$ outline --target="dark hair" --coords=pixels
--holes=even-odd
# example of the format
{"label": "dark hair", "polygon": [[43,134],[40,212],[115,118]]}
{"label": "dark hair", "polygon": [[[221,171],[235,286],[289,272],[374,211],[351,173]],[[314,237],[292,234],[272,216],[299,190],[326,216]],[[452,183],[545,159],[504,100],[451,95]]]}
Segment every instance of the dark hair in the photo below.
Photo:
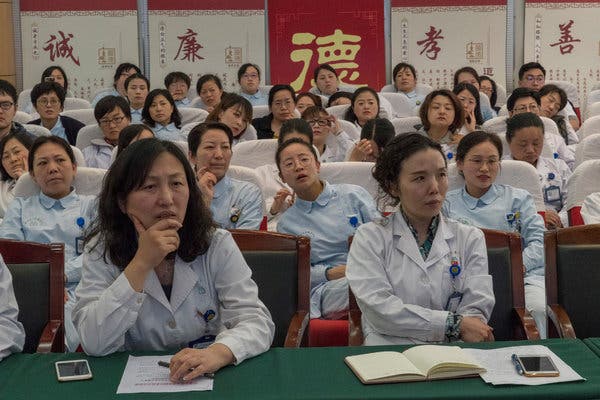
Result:
{"label": "dark hair", "polygon": [[120,96],[114,96],[110,95],[104,97],[100,99],[94,108],[94,116],[98,124],[100,124],[100,119],[117,108],[121,109],[121,110],[126,117],[131,120],[131,114],[130,107],[126,99]]}
{"label": "dark hair", "polygon": [[303,112],[301,116],[302,119],[306,121],[314,117],[319,117],[322,113],[329,117],[329,113],[321,106],[315,105],[316,106],[311,106],[306,108]]}
{"label": "dark hair", "polygon": [[540,63],[536,62],[530,62],[522,65],[519,70],[518,75],[519,80],[522,80],[525,73],[530,70],[533,69],[540,69],[545,78],[546,74],[546,70],[545,69]]}
{"label": "dark hair", "polygon": [[154,135],[150,127],[143,124],[131,124],[121,130],[118,141],[117,152],[116,156],[118,157],[131,143],[134,139],[140,135],[145,129],[150,132]]}
{"label": "dark hair", "polygon": [[138,73],[130,75],[125,81],[124,83],[124,87],[127,91],[127,89],[131,81],[135,79],[142,79],[146,83],[148,91],[149,89],[150,91],[150,83],[148,79],[142,74]]}
{"label": "dark hair", "polygon": [[185,73],[180,71],[174,71],[176,72],[171,72],[165,76],[164,80],[164,84],[165,88],[178,81],[183,81],[189,89],[191,85],[191,79],[188,74]]}
{"label": "dark hair", "polygon": [[464,113],[462,105],[454,93],[447,89],[439,89],[431,92],[426,96],[419,110],[419,115],[425,131],[429,131],[431,125],[428,119],[428,112],[434,98],[438,96],[443,96],[448,98],[452,102],[454,109],[454,119],[449,127],[449,131],[453,133],[458,129],[460,129],[464,123]]}
{"label": "dark hair", "polygon": [[392,123],[388,119],[382,118],[377,118],[367,121],[361,130],[360,139],[364,139],[373,140],[379,148],[380,153],[385,146],[395,137],[395,129]]}
{"label": "dark hair", "polygon": [[394,87],[395,85],[395,79],[397,74],[402,70],[409,69],[413,75],[416,80],[417,76],[416,70],[413,65],[403,62],[401,62],[396,65],[393,70],[392,77],[392,82],[394,82]]}
{"label": "dark hair", "polygon": [[379,117],[380,104],[380,100],[378,95],[376,91],[370,87],[364,86],[359,88],[353,93],[351,105],[347,110],[344,116],[344,119],[351,122],[357,122],[357,117],[354,110],[355,103],[359,95],[366,92],[371,93],[375,97],[377,104],[377,113],[375,118]]}
{"label": "dark hair", "polygon": [[309,142],[312,146],[313,140],[313,132],[311,126],[303,119],[299,118],[287,119],[289,120],[284,121],[280,129],[278,140],[279,145],[286,141],[285,137],[289,134],[295,132],[304,135],[309,139]]}
{"label": "dark hair", "polygon": [[119,79],[122,74],[125,73],[131,69],[135,69],[136,73],[141,74],[141,71],[138,66],[135,65],[131,63],[122,63],[116,68],[115,73],[113,79],[114,84],[112,85],[116,87],[116,83]]}
{"label": "dark hair", "polygon": [[315,106],[323,107],[321,96],[308,92],[302,92],[296,95],[296,104],[301,98],[305,97],[309,97],[313,102]]}
{"label": "dark hair", "polygon": [[393,189],[397,187],[397,183],[401,172],[403,162],[416,153],[424,150],[433,149],[439,152],[446,165],[447,163],[446,157],[440,145],[428,137],[415,132],[402,134],[395,137],[384,147],[374,166],[372,174],[379,185],[379,190],[378,200],[389,199],[389,203],[394,206],[398,205],[400,200],[396,195],[392,194]]}
{"label": "dark hair", "polygon": [[[213,121],[219,122],[220,114],[230,108],[234,107],[238,107],[245,119],[247,124],[250,124],[252,120],[253,110],[251,103],[245,98],[237,94],[233,93],[223,93],[221,100],[209,114],[206,118],[206,122]],[[244,131],[238,136],[241,136],[245,131]]]}
{"label": "dark hair", "polygon": [[275,158],[278,169],[281,171],[280,165],[281,157],[281,152],[286,148],[293,144],[301,144],[308,148],[314,157],[317,162],[319,161],[319,157],[315,149],[312,144],[305,141],[299,138],[291,138],[279,144],[276,153]]}
{"label": "dark hair", "polygon": [[196,86],[196,91],[199,96],[203,85],[208,82],[213,81],[214,81],[217,87],[222,91],[223,89],[222,83],[220,79],[217,75],[213,74],[203,74],[198,80]]}
{"label": "dark hair", "polygon": [[[480,96],[479,92],[476,87],[469,83],[464,82],[458,84],[454,86],[453,93],[458,96],[458,94],[464,90],[467,90],[474,98],[476,102],[476,106],[474,112],[475,117],[476,121],[475,121],[477,125],[482,125],[484,122],[481,111],[480,100]],[[465,120],[467,117],[465,114]]]}
{"label": "dark hair", "polygon": [[197,125],[189,132],[188,137],[188,149],[191,154],[195,155],[201,142],[203,136],[207,131],[212,130],[219,130],[224,132],[228,138],[230,146],[232,145],[233,141],[233,135],[232,131],[226,124],[219,122],[205,122]]}
{"label": "dark hair", "polygon": [[256,70],[258,74],[259,81],[261,77],[261,74],[259,66],[255,64],[251,63],[246,63],[242,65],[241,65],[237,72],[238,82],[239,84],[241,80],[241,79],[246,72],[248,68],[252,67],[256,69]]}
{"label": "dark hair", "polygon": [[57,96],[60,103],[61,109],[63,108],[66,95],[65,89],[62,86],[55,82],[51,81],[52,82],[43,82],[35,85],[32,89],[30,93],[31,101],[33,105],[37,105],[37,100],[43,95],[52,93],[53,91]]}
{"label": "dark hair", "polygon": [[319,72],[323,69],[328,70],[326,71],[332,72],[338,79],[338,75],[336,71],[331,65],[327,64],[322,64],[317,67],[316,67],[314,71],[313,76],[315,83],[316,84]]}
{"label": "dark hair", "polygon": [[454,75],[453,82],[454,87],[455,87],[461,82],[458,82],[458,78],[461,73],[468,73],[474,76],[474,77],[478,82],[479,80],[479,75],[477,71],[472,67],[467,66],[461,68],[456,71]]}
{"label": "dark hair", "polygon": [[553,84],[546,84],[539,90],[538,95],[540,99],[540,104],[542,97],[551,93],[557,93],[560,98],[560,106],[559,111],[563,109],[566,106],[568,99],[566,92],[561,88]]}
{"label": "dark hair", "polygon": [[530,112],[523,113],[517,114],[508,119],[506,123],[507,125],[506,138],[508,143],[510,143],[514,137],[517,131],[521,129],[531,127],[535,127],[540,128],[544,135],[544,126],[543,122],[539,116],[535,114]]}
{"label": "dark hair", "polygon": [[353,93],[345,91],[337,91],[329,97],[328,104],[327,102],[327,107],[331,107],[331,104],[336,100],[343,97],[347,98],[351,100],[352,100]]}
{"label": "dark hair", "polygon": [[291,96],[295,104],[296,102],[296,98],[294,89],[290,85],[284,84],[277,84],[273,86],[272,86],[270,90],[269,89],[268,101],[268,105],[271,109],[275,94],[280,91],[286,90],[290,92]]}
{"label": "dark hair", "polygon": [[483,75],[482,74],[479,78],[480,86],[482,81],[489,81],[492,87],[492,94],[490,98],[489,97],[491,108],[495,108],[497,100],[497,86],[494,80],[487,76]]}
{"label": "dark hair", "polygon": [[28,167],[30,172],[33,171],[34,159],[35,154],[38,149],[44,144],[49,143],[55,144],[63,148],[68,156],[72,164],[77,165],[76,160],[71,145],[67,141],[57,136],[51,135],[49,136],[40,136],[35,139],[31,146],[29,150],[28,161]]}
{"label": "dark hair", "polygon": [[472,132],[467,135],[459,142],[456,153],[456,161],[463,161],[470,150],[474,147],[480,144],[485,142],[489,142],[493,144],[496,148],[499,155],[499,159],[502,159],[503,147],[502,141],[496,134],[483,131],[477,130]]}
{"label": "dark hair", "polygon": [[515,104],[518,99],[523,98],[531,97],[535,100],[538,105],[540,105],[540,99],[538,94],[532,90],[524,87],[515,88],[507,100],[507,109],[512,112]]}
{"label": "dark hair", "polygon": [[145,102],[142,112],[142,121],[151,126],[153,126],[157,123],[150,117],[149,109],[152,103],[156,97],[160,95],[164,96],[171,105],[173,109],[170,120],[178,129],[181,128],[181,116],[175,103],[170,93],[167,89],[157,88],[159,89],[154,89],[148,93]]}
{"label": "dark hair", "polygon": [[128,215],[120,207],[125,205],[128,195],[142,186],[156,159],[165,152],[174,156],[181,164],[184,170],[189,191],[189,197],[184,220],[178,233],[181,240],[177,253],[182,260],[190,262],[208,250],[215,227],[209,211],[202,200],[194,173],[184,154],[175,143],[153,139],[137,141],[128,146],[114,162],[106,174],[98,201],[98,218],[93,221],[85,240],[88,244],[93,238],[97,239],[92,249],[100,243],[104,244],[104,261],[109,257],[111,262],[123,270],[133,258],[138,248],[137,232]]}
{"label": "dark hair", "polygon": [[59,66],[55,65],[56,66],[50,66],[45,69],[42,73],[40,83],[45,81],[45,78],[50,77],[53,71],[55,70],[59,70],[62,75],[64,79],[64,86],[65,93],[68,89],[68,81],[67,76],[63,68]]}
{"label": "dark hair", "polygon": [[12,98],[14,104],[16,108],[17,105],[18,97],[16,89],[11,83],[5,80],[1,79],[0,80],[0,95],[6,95]]}
{"label": "dark hair", "polygon": [[[2,157],[5,147],[9,140],[14,139],[21,143],[23,146],[29,150],[31,148],[34,141],[33,137],[26,133],[19,131],[15,132],[11,132],[3,137],[0,141],[0,157]],[[6,170],[0,161],[0,179],[4,181],[10,180],[12,179],[9,174]]]}

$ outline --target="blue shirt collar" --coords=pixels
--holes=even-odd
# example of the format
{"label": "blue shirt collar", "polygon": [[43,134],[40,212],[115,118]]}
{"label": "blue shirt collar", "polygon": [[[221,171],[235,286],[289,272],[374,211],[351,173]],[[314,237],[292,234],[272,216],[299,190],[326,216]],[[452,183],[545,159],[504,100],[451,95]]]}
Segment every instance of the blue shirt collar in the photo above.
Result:
{"label": "blue shirt collar", "polygon": [[155,132],[159,132],[165,130],[169,132],[173,132],[178,130],[177,129],[174,123],[172,123],[172,122],[165,126],[164,126],[155,122]]}
{"label": "blue shirt collar", "polygon": [[66,196],[60,199],[55,199],[48,196],[41,192],[39,196],[40,202],[44,208],[49,209],[59,205],[64,209],[68,208],[68,206],[77,200],[78,196],[75,189],[71,187],[70,193]]}
{"label": "blue shirt collar", "polygon": [[414,90],[412,91],[407,93],[403,92],[402,93],[406,96],[411,99],[416,97],[417,95],[416,90]]}
{"label": "blue shirt collar", "polygon": [[497,199],[499,195],[497,186],[493,183],[485,194],[479,198],[475,198],[468,193],[465,185],[462,189],[461,194],[464,201],[468,208],[472,210],[475,209],[480,202],[486,205],[490,204]]}
{"label": "blue shirt collar", "polygon": [[317,198],[313,201],[309,201],[301,199],[297,197],[295,203],[300,210],[304,212],[309,213],[315,203],[320,206],[323,207],[327,205],[331,199],[335,197],[335,192],[330,184],[326,181],[322,180],[323,185],[323,189]]}

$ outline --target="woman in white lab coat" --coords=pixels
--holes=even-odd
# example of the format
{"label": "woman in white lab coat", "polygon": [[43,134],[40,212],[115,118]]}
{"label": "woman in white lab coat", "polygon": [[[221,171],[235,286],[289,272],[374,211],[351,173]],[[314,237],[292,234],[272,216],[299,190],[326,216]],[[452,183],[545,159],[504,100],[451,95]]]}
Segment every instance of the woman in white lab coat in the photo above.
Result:
{"label": "woman in white lab coat", "polygon": [[251,272],[228,231],[215,228],[209,211],[203,204],[194,174],[185,156],[176,144],[155,139],[146,139],[131,144],[118,157],[107,174],[99,201],[99,217],[87,237],[81,282],[76,292],[77,303],[73,312],[73,321],[80,335],[83,348],[90,355],[104,355],[119,351],[172,351],[177,354],[171,359],[171,381],[185,381],[264,352],[268,349],[273,339],[274,325],[267,309],[259,299],[257,286],[251,278]]}
{"label": "woman in white lab coat", "polygon": [[492,328],[486,325],[494,305],[492,278],[488,273],[487,256],[483,233],[479,229],[446,219],[440,213],[448,185],[446,161],[440,145],[422,135],[409,134],[396,137],[386,146],[376,164],[373,174],[386,198],[391,200],[391,205],[399,206],[399,210],[381,221],[367,223],[359,227],[354,237],[348,258],[346,276],[362,312],[362,326],[366,344],[419,343],[461,340],[471,342],[493,340]]}

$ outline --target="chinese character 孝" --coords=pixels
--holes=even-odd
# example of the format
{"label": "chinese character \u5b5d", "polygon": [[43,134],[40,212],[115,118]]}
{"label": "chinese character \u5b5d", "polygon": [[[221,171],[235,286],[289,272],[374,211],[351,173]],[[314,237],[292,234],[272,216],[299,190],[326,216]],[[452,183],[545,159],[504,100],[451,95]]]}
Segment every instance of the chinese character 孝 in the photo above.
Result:
{"label": "chinese character \u5b5d", "polygon": [[203,48],[203,46],[197,42],[196,38],[198,34],[188,27],[186,31],[182,36],[176,36],[180,41],[179,48],[174,60],[178,60],[181,53],[181,56],[180,60],[186,60],[192,62],[203,59],[205,59],[198,54],[199,50]]}
{"label": "chinese character \u5b5d", "polygon": [[559,27],[561,34],[559,41],[549,45],[552,47],[559,46],[559,48],[561,55],[567,54],[571,54],[575,46],[571,43],[580,42],[582,41],[579,39],[574,39],[571,33],[571,29],[573,25],[573,20],[569,20],[569,22],[564,24],[559,24]]}
{"label": "chinese character \u5b5d", "polygon": [[417,42],[417,45],[424,47],[419,54],[425,53],[426,57],[431,60],[436,60],[439,52],[442,50],[438,45],[438,40],[444,38],[441,34],[443,29],[436,30],[435,26],[430,26],[430,30],[426,34],[426,39]]}
{"label": "chinese character \u5b5d", "polygon": [[[345,34],[339,29],[335,29],[333,35],[318,37],[311,33],[295,33],[292,38],[292,43],[297,46],[307,46],[315,43],[317,46],[316,50],[318,54],[317,64],[328,64],[332,67],[342,71],[338,74],[340,82],[346,77],[354,83],[360,74],[357,70],[359,66],[355,61],[358,53],[361,48],[359,43],[362,38],[356,35]],[[290,55],[290,59],[295,62],[304,62],[303,67],[299,75],[290,85],[296,90],[300,90],[304,84],[309,67],[311,63],[314,51],[310,48],[301,48],[293,51]]]}
{"label": "chinese character \u5b5d", "polygon": [[50,35],[50,39],[45,42],[46,47],[43,47],[43,50],[49,52],[50,60],[53,61],[57,58],[70,58],[76,65],[80,66],[79,58],[74,56],[73,52],[74,48],[68,43],[75,36],[71,33],[67,33],[66,37],[63,31],[58,31],[60,38],[53,34]]}

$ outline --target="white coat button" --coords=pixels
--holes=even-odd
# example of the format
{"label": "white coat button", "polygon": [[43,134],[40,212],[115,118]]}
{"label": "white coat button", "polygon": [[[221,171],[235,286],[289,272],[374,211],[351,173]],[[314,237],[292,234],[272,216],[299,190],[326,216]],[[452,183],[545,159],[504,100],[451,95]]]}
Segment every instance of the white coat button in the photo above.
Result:
{"label": "white coat button", "polygon": [[170,320],[172,321],[169,321],[168,326],[172,329],[174,329],[176,326],[176,322],[174,320]]}
{"label": "white coat button", "polygon": [[139,304],[141,304],[143,301],[144,300],[140,297],[138,297],[137,302]]}

